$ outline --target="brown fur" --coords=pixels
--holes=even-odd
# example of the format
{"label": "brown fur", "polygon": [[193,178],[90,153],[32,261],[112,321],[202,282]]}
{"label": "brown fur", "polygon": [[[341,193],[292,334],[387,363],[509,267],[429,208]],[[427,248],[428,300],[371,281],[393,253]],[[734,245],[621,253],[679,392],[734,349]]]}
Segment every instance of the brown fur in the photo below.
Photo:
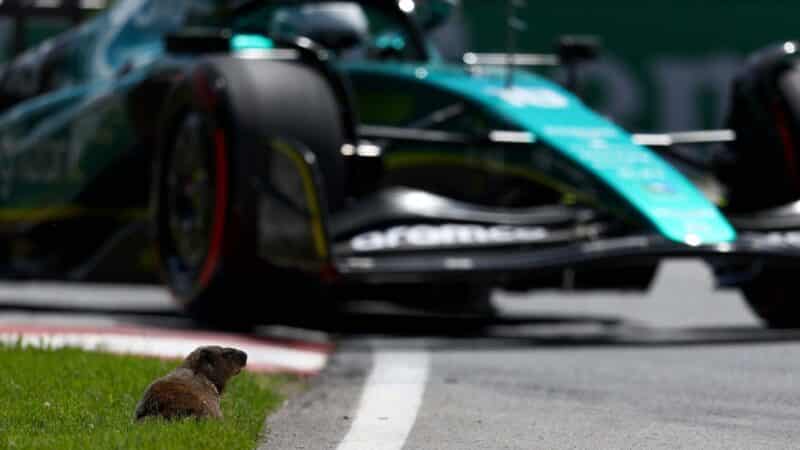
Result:
{"label": "brown fur", "polygon": [[180,366],[165,376],[156,380],[149,385],[136,408],[135,417],[137,421],[148,416],[158,416],[170,419],[186,417],[213,418],[222,418],[222,412],[220,408],[220,397],[228,380],[240,372],[246,364],[247,354],[237,349],[214,346],[196,348]]}

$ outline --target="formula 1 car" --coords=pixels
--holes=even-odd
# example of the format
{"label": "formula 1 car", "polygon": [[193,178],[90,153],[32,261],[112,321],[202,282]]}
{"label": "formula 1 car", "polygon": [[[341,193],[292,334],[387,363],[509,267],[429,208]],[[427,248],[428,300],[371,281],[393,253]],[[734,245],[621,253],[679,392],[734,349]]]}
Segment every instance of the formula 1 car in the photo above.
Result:
{"label": "formula 1 car", "polygon": [[[740,78],[729,131],[634,136],[589,109],[570,89],[520,66],[562,63],[570,75],[596,49],[584,39],[563,39],[556,54],[467,54],[463,65],[445,64],[425,37],[424,30],[441,22],[452,5],[444,0],[240,0],[120,0],[107,12],[22,54],[0,72],[0,216],[9,275],[82,279],[110,270],[109,255],[123,247],[129,260],[147,261],[146,246],[130,239],[138,224],[151,224],[158,271],[178,302],[192,315],[224,324],[269,320],[296,303],[275,291],[324,302],[361,297],[434,304],[475,305],[487,300],[491,288],[525,290],[543,287],[646,289],[662,257],[697,257],[710,262],[721,283],[741,287],[757,314],[770,326],[800,326],[791,273],[800,254],[800,207],[800,158],[794,146],[800,113],[789,43],[747,67]],[[681,171],[644,143],[670,154],[677,144],[730,140],[740,136],[708,170],[728,188],[727,205],[715,205]]]}

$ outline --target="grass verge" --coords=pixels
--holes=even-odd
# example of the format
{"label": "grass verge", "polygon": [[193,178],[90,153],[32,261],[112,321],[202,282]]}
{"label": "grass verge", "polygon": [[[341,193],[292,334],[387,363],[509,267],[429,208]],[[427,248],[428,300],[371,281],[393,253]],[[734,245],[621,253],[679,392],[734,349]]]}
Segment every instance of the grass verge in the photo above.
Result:
{"label": "grass verge", "polygon": [[74,349],[53,350],[0,346],[0,420],[0,448],[15,449],[103,450],[114,449],[168,450],[185,449],[255,449],[267,414],[277,408],[283,399],[282,390],[297,380],[287,376],[269,376],[242,372],[231,380],[222,399],[223,420],[184,420],[170,423],[162,420],[149,420],[143,423],[134,423],[133,416],[135,406],[148,384],[176,367],[179,362],[90,352]]}

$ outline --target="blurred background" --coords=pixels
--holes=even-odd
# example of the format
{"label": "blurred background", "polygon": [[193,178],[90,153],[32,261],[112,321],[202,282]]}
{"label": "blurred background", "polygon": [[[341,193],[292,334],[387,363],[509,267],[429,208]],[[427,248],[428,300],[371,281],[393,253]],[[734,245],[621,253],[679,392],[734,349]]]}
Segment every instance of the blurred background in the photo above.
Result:
{"label": "blurred background", "polygon": [[[587,66],[583,79],[587,101],[595,108],[629,129],[640,131],[681,130],[722,126],[730,80],[748,53],[770,43],[798,37],[800,2],[772,0],[757,3],[750,0],[673,0],[668,2],[648,0],[616,0],[612,2],[599,2],[591,0],[547,1],[529,0],[521,15],[528,24],[518,43],[521,52],[548,52],[558,36],[564,34],[592,34],[601,37],[604,49],[601,59]],[[0,63],[109,6],[114,0],[0,0]],[[434,40],[446,57],[457,61],[465,51],[499,51],[505,49],[505,0],[460,0],[459,10],[448,23],[434,32]]]}

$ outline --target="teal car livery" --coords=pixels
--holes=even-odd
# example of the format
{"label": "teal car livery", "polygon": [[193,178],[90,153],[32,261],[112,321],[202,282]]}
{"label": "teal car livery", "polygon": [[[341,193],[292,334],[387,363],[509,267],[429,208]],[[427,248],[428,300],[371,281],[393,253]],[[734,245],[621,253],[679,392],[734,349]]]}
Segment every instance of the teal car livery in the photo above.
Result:
{"label": "teal car livery", "polygon": [[[708,133],[633,135],[590,109],[568,86],[519,66],[538,58],[573,70],[590,48],[580,43],[564,44],[557,55],[468,55],[463,65],[442,61],[424,33],[445,19],[451,4],[443,0],[304,1],[120,0],[113,8],[19,56],[0,71],[0,225],[4,235],[8,276],[80,279],[144,279],[156,272],[190,314],[229,325],[270,320],[292,310],[292,305],[243,293],[283,286],[322,302],[361,297],[437,302],[457,307],[485,303],[492,288],[529,289],[567,285],[574,288],[647,288],[661,258],[683,256],[708,260],[722,282],[742,287],[756,310],[771,326],[799,323],[792,305],[770,314],[784,300],[773,285],[786,286],[797,255],[791,188],[755,201],[742,186],[743,140],[726,144],[727,165],[706,167],[708,175],[730,183],[726,203],[710,200],[674,162],[674,144],[730,140],[740,129]],[[756,98],[744,81],[755,78],[769,87],[778,86],[751,65],[742,77],[734,118],[761,113],[739,106]],[[765,135],[781,120],[774,112],[762,121]],[[787,51],[770,59],[771,67],[787,62]],[[775,158],[794,157],[784,147]],[[756,145],[767,139],[747,134]]]}

